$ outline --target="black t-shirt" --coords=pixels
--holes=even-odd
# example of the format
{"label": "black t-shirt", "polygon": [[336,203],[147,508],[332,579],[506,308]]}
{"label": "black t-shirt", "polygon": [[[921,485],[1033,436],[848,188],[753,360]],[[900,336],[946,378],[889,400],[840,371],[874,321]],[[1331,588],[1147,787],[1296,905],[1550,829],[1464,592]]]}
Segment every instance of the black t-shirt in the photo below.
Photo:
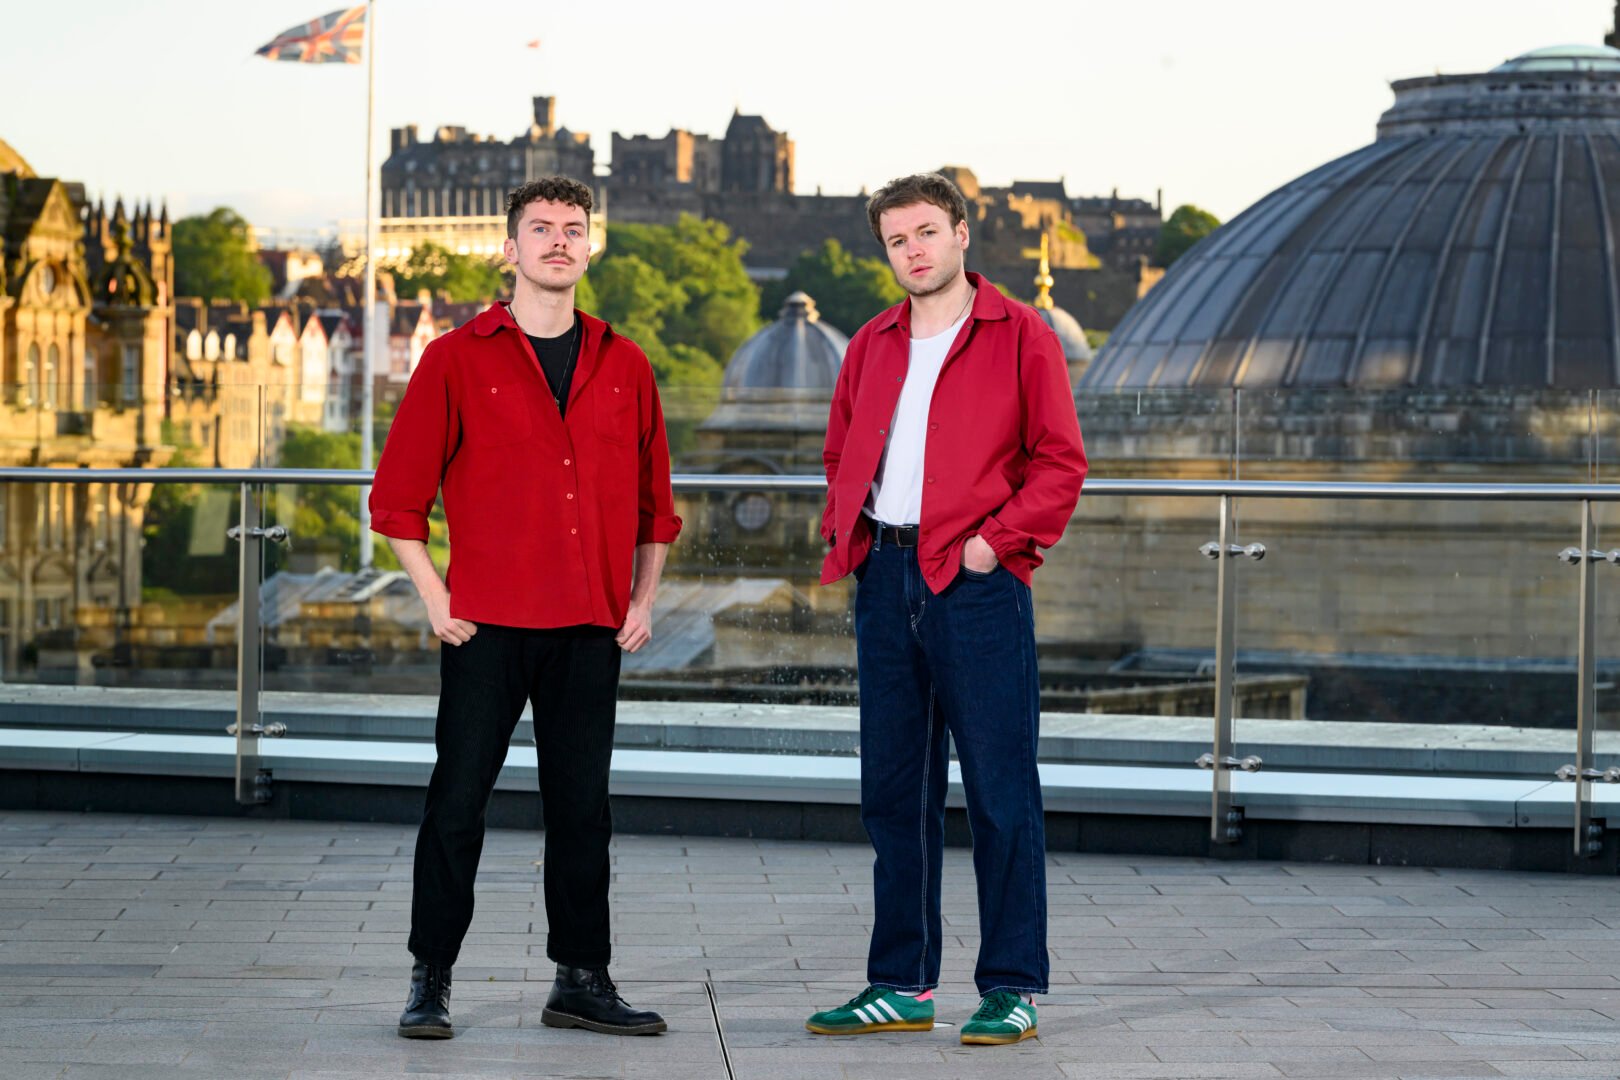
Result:
{"label": "black t-shirt", "polygon": [[554,397],[558,401],[559,413],[565,413],[574,365],[570,364],[578,328],[577,318],[574,327],[560,336],[549,338],[527,335]]}

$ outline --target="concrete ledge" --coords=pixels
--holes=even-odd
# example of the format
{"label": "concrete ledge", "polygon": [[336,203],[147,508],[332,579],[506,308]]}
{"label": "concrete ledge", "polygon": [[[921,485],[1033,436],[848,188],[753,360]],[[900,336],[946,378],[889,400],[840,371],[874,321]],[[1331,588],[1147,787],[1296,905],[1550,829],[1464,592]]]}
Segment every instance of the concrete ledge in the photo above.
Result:
{"label": "concrete ledge", "polygon": [[[1570,819],[1570,786],[1543,781],[1284,772],[1235,775],[1234,800],[1250,818],[1299,821],[1408,823],[1472,827],[1553,827]],[[859,805],[860,759],[843,757],[619,749],[614,756],[611,780],[614,795],[666,799]],[[234,740],[226,736],[114,734],[82,731],[0,730],[0,770],[73,772],[164,777],[230,777],[234,775]],[[1211,776],[1190,766],[1181,769],[1044,763],[1039,767],[1048,811],[1157,817],[1202,817],[1208,813]],[[288,738],[261,741],[262,756],[276,783],[425,788],[436,756],[429,744]],[[533,749],[512,747],[498,779],[497,791],[535,791],[538,772]],[[965,806],[959,766],[951,763],[947,805]],[[1620,806],[1620,792],[1601,791],[1606,805]]]}
{"label": "concrete ledge", "polygon": [[[1548,779],[1573,757],[1573,731],[1480,725],[1367,723],[1238,719],[1235,732],[1242,753],[1262,756],[1269,776],[1283,770]],[[615,740],[621,748],[807,755],[854,755],[858,749],[858,710],[853,707],[622,701]],[[235,698],[231,692],[0,685],[0,728],[221,736],[235,716]],[[1211,720],[1204,718],[1048,713],[1042,717],[1042,762],[1184,768],[1209,749]],[[265,720],[284,722],[295,739],[432,743],[436,699],[418,695],[267,693],[261,701]],[[1620,760],[1620,731],[1596,733],[1599,754]],[[514,735],[513,746],[533,746],[532,723],[527,710]]]}

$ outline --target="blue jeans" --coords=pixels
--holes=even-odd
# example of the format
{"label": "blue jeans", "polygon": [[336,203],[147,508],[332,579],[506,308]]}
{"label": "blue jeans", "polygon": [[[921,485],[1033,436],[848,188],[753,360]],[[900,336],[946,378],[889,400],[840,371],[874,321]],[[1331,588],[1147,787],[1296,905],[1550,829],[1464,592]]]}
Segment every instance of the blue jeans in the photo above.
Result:
{"label": "blue jeans", "polygon": [[876,852],[874,875],[875,917],[867,973],[872,986],[916,992],[937,986],[941,959],[941,875],[948,768],[947,732],[955,740],[972,834],[981,936],[975,981],[981,995],[1000,989],[1045,994],[1048,984],[1044,825],[1036,755],[1039,719],[1039,690],[1030,589],[1002,567],[982,576],[963,570],[945,591],[934,596],[923,582],[913,547],[877,545],[857,573],[856,630],[860,696],[863,822]]}

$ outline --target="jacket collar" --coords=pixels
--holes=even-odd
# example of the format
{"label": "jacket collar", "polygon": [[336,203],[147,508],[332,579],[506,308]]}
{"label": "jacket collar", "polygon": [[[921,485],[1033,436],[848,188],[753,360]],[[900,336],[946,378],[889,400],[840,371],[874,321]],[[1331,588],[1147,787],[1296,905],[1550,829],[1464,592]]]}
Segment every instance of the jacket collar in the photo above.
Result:
{"label": "jacket collar", "polygon": [[[975,321],[1006,319],[1008,315],[1006,300],[999,290],[976,272],[966,272],[967,280],[977,290],[970,317]],[[909,296],[905,301],[876,316],[874,330],[879,332],[897,327],[904,329],[909,336],[910,328],[911,300]]]}

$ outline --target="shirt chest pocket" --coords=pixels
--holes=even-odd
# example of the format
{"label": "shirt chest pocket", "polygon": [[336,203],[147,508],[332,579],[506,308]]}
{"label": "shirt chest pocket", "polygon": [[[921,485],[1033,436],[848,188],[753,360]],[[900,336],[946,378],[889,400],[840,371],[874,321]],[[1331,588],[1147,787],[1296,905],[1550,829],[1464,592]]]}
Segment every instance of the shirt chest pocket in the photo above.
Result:
{"label": "shirt chest pocket", "polygon": [[595,427],[598,437],[611,443],[629,443],[635,441],[638,435],[638,425],[635,394],[632,388],[614,383],[604,383],[593,388],[593,401],[592,405]]}
{"label": "shirt chest pocket", "polygon": [[532,428],[531,416],[520,383],[493,384],[479,384],[474,389],[464,421],[464,433],[469,442],[485,446],[500,446],[522,442],[530,436]]}

